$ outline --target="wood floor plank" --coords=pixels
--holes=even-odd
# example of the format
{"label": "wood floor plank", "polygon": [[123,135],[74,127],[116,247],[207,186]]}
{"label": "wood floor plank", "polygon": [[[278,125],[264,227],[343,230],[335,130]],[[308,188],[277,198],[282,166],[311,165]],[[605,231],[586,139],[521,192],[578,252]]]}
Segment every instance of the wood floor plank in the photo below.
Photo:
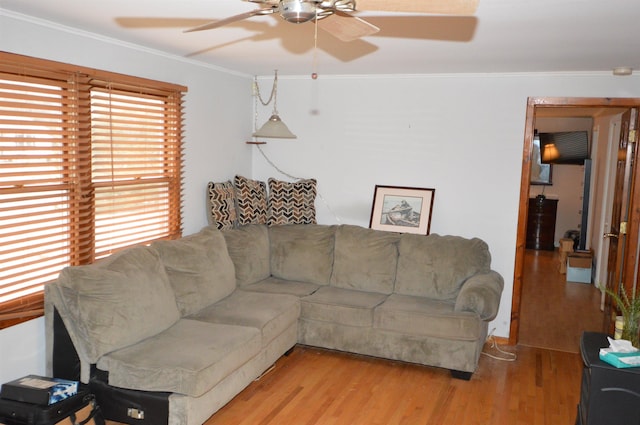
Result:
{"label": "wood floor plank", "polygon": [[559,272],[559,251],[546,251],[526,250],[523,280],[521,315],[518,344],[573,352],[578,353],[580,335],[585,331],[601,331],[603,327],[603,313],[600,309],[600,291],[591,284],[566,281],[566,275]]}

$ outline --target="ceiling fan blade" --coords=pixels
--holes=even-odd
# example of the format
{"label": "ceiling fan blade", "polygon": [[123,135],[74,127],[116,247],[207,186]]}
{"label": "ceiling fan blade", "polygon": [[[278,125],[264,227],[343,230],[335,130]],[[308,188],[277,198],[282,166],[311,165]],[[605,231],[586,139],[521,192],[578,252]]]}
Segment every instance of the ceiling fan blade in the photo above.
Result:
{"label": "ceiling fan blade", "polygon": [[210,22],[206,24],[194,27],[183,31],[184,33],[200,31],[212,29],[216,28],[235,22],[259,15],[264,15],[273,13],[276,9],[257,9],[252,11],[237,15],[232,16],[227,18]]}
{"label": "ceiling fan blade", "polygon": [[336,13],[324,19],[318,21],[318,26],[323,30],[328,32],[340,40],[345,42],[349,42],[360,38],[366,36],[374,34],[380,31],[380,29],[360,18],[339,12]]}
{"label": "ceiling fan blade", "polygon": [[475,13],[478,6],[479,0],[357,0],[356,7],[358,11],[377,11],[400,12],[414,13],[437,14],[464,15],[471,15]]}

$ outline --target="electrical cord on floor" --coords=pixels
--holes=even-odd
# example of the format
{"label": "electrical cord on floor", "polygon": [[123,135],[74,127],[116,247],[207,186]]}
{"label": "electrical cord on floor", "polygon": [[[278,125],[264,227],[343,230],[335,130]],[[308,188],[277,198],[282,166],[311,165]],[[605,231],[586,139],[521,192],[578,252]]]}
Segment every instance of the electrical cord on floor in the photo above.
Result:
{"label": "electrical cord on floor", "polygon": [[483,350],[481,354],[494,359],[502,361],[515,361],[517,358],[517,354],[513,353],[502,350],[498,345],[493,335],[494,329],[496,328],[492,329],[487,338],[487,342],[490,342],[491,344],[490,348],[496,350],[501,355],[496,355],[488,353]]}

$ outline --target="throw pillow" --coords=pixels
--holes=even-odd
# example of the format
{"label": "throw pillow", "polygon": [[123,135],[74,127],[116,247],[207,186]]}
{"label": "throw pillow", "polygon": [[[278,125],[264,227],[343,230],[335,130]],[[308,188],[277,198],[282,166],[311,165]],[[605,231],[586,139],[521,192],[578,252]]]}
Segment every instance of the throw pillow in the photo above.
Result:
{"label": "throw pillow", "polygon": [[266,184],[263,182],[249,179],[245,177],[236,175],[234,181],[236,195],[238,222],[239,225],[257,224],[267,224],[267,199]]}
{"label": "throw pillow", "polygon": [[232,181],[229,181],[216,183],[212,182],[208,182],[208,198],[209,202],[208,207],[208,218],[209,224],[214,225],[219,229],[230,229],[234,227],[237,222],[236,204],[235,206],[236,199],[234,186]]}
{"label": "throw pillow", "polygon": [[315,198],[317,194],[316,183],[316,179],[306,179],[291,183],[270,178],[268,181],[269,187],[268,216],[267,225],[302,224],[316,224]]}

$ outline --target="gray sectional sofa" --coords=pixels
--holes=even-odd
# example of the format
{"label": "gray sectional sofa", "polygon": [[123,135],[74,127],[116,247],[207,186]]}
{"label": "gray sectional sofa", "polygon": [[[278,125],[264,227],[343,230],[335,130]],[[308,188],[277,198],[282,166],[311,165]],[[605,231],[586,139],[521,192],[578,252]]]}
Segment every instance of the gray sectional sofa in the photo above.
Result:
{"label": "gray sectional sofa", "polygon": [[451,369],[454,376],[468,379],[476,369],[490,321],[496,316],[504,283],[500,275],[490,269],[490,253],[484,241],[453,236],[396,234],[354,226],[292,225],[277,226],[249,225],[222,231],[210,226],[191,236],[128,249],[90,266],[71,267],[62,271],[57,281],[45,287],[48,372],[54,376],[80,380],[91,388],[109,420],[139,424],[201,424],[297,343]]}

